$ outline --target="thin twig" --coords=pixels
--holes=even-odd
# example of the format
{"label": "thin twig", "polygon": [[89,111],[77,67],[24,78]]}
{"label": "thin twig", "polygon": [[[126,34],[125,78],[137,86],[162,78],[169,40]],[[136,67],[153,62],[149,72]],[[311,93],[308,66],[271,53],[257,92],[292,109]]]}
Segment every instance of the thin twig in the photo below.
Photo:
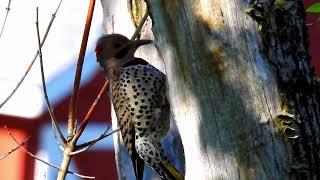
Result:
{"label": "thin twig", "polygon": [[[28,137],[23,141],[20,143],[18,143],[18,146],[14,148],[10,151],[0,157],[0,160],[4,159],[6,157],[20,148],[25,145],[27,141],[32,137],[30,136]],[[6,129],[6,126],[5,127]]]}
{"label": "thin twig", "polygon": [[36,11],[36,22],[37,38],[38,42],[39,50],[38,49],[40,62],[41,75],[43,90],[44,95],[47,106],[48,111],[51,118],[51,120],[56,132],[57,132],[60,138],[64,144],[67,144],[66,140],[63,135],[58,125],[57,121],[55,117],[51,106],[49,100],[47,93],[46,86],[45,78],[44,73],[43,62],[41,45],[40,38],[39,27],[38,12],[39,8],[37,6]]}
{"label": "thin twig", "polygon": [[131,38],[131,40],[137,39],[136,38],[140,32],[146,20],[149,15],[149,11],[147,9],[146,11],[138,26],[137,27],[136,31],[134,33]]}
{"label": "thin twig", "polygon": [[8,3],[7,7],[6,8],[6,13],[5,17],[1,30],[0,35],[0,39],[1,39],[4,29],[8,16],[10,10],[11,0],[9,0]]}
{"label": "thin twig", "polygon": [[0,160],[4,159],[6,157],[12,153],[20,148],[25,145],[25,143],[29,140],[31,136],[28,137],[23,141],[19,144],[18,145],[18,146],[8,152],[0,157]]}
{"label": "thin twig", "polygon": [[79,54],[76,71],[74,83],[73,91],[70,103],[68,117],[68,133],[69,137],[73,136],[75,132],[75,123],[76,117],[77,105],[79,90],[81,77],[83,64],[87,45],[88,38],[90,30],[93,14],[94,10],[95,0],[90,0],[90,2],[86,20],[85,27],[83,35]]}
{"label": "thin twig", "polygon": [[88,123],[88,122],[92,115],[95,108],[101,97],[105,92],[107,88],[108,84],[109,86],[109,81],[107,80],[104,84],[95,100],[94,101],[85,117],[81,124],[79,129],[73,139],[73,141],[75,141],[76,142],[83,132],[85,128]]}
{"label": "thin twig", "polygon": [[70,155],[74,155],[82,152],[87,150],[88,149],[96,143],[101,140],[107,137],[120,130],[120,128],[118,128],[109,132],[108,131],[108,130],[101,135],[97,138],[88,142],[82,144],[77,146],[75,151],[70,153]]}
{"label": "thin twig", "polygon": [[58,145],[60,150],[61,150],[63,153],[65,149],[65,145],[61,145],[61,143],[60,143],[56,134],[55,126],[53,121],[51,121],[51,124],[53,135],[57,145]]}
{"label": "thin twig", "polygon": [[[37,57],[39,52],[37,51],[33,59],[29,65],[27,69],[24,74],[18,82],[14,89],[13,90],[8,96],[0,105],[0,110],[14,94],[20,86],[31,69]],[[50,30],[57,13],[63,0],[60,0],[60,1],[55,11],[52,15],[51,21],[49,23],[47,27],[46,32],[43,38],[41,44],[41,48],[45,42],[46,39]]]}
{"label": "thin twig", "polygon": [[[59,170],[61,169],[57,166],[42,159],[38,157],[26,149],[22,146],[21,145],[21,149],[30,156],[39,161],[45,164],[58,170]],[[77,176],[81,178],[91,179],[95,179],[95,177],[82,175],[80,174],[69,171],[66,173],[69,173],[73,175]],[[8,130],[7,131],[9,135],[16,143],[20,145],[21,144],[23,143],[19,143],[19,142],[13,135],[10,130],[6,127],[4,128]]]}

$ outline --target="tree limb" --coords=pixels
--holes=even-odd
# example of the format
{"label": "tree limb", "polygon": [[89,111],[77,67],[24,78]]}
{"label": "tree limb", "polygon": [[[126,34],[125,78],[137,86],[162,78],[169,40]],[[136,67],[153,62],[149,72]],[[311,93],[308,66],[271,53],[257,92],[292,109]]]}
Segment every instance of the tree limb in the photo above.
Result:
{"label": "tree limb", "polygon": [[[40,158],[35,155],[23,147],[25,141],[24,141],[21,143],[14,137],[10,130],[6,127],[4,128],[8,130],[7,131],[9,135],[19,146],[22,150],[30,156],[39,161],[45,164],[58,170],[62,170],[59,167]],[[95,179],[95,177],[83,175],[69,171],[66,172],[69,173],[75,176],[77,176],[81,178],[91,179]],[[31,137],[26,138],[28,139]]]}
{"label": "tree limb", "polygon": [[93,113],[94,110],[101,97],[105,92],[107,88],[107,87],[109,84],[109,80],[106,80],[98,95],[94,101],[88,112],[85,117],[81,124],[79,129],[73,139],[73,141],[77,141],[79,137],[80,137],[84,130],[90,118]]}
{"label": "tree limb", "polygon": [[55,130],[58,134],[60,138],[60,139],[66,146],[67,142],[62,133],[58,125],[57,121],[55,117],[49,101],[48,95],[47,94],[46,85],[44,73],[43,62],[41,46],[39,28],[38,13],[38,9],[39,9],[37,6],[36,11],[36,22],[37,36],[39,48],[38,52],[40,60],[41,77],[42,81],[43,91],[45,99],[50,117]]}
{"label": "tree limb", "polygon": [[136,31],[134,33],[131,38],[131,40],[137,39],[136,38],[141,30],[146,20],[149,15],[149,11],[147,9],[145,13],[145,14],[141,20],[138,26],[137,27]]}
{"label": "tree limb", "polygon": [[94,10],[95,0],[90,0],[85,27],[83,35],[79,54],[76,71],[74,83],[73,93],[72,94],[69,108],[68,119],[68,133],[69,137],[73,137],[75,133],[75,124],[76,118],[77,104],[81,77],[83,64],[87,45],[88,38],[90,30],[92,18]]}
{"label": "tree limb", "polygon": [[70,155],[74,155],[82,152],[88,149],[96,143],[101,140],[116,132],[120,130],[120,128],[118,128],[109,132],[108,131],[109,127],[104,133],[97,138],[88,142],[82,144],[77,146],[74,152],[71,152]]}

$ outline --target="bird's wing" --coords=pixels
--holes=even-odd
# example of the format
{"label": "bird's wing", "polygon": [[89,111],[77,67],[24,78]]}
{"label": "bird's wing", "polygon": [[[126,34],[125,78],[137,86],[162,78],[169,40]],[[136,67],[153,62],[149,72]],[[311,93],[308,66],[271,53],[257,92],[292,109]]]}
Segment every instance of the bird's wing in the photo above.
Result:
{"label": "bird's wing", "polygon": [[125,146],[128,151],[130,157],[131,157],[133,165],[135,175],[138,180],[142,180],[143,176],[144,167],[144,163],[143,161],[139,156],[135,149],[135,133],[134,126],[132,122],[132,118],[130,112],[129,103],[126,97],[121,93],[121,89],[119,83],[117,82],[113,84],[112,85],[112,99],[114,107],[117,117],[120,128],[122,139]]}

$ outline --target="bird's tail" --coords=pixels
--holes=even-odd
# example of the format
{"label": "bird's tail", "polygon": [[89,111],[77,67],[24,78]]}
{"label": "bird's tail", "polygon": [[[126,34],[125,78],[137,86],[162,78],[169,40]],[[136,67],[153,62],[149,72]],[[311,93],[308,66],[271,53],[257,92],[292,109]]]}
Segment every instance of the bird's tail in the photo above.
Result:
{"label": "bird's tail", "polygon": [[164,170],[166,174],[170,179],[177,180],[184,180],[184,176],[173,166],[167,162],[163,163],[161,163],[161,168],[162,166],[163,172]]}
{"label": "bird's tail", "polygon": [[142,180],[143,178],[144,166],[144,162],[138,155],[135,151],[133,151],[132,160],[134,171],[135,175],[137,180]]}

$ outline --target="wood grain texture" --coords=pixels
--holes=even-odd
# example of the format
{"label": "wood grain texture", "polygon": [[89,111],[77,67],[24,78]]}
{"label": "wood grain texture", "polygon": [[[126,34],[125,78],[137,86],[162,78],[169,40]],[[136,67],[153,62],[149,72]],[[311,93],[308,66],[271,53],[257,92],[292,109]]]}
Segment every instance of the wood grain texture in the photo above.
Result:
{"label": "wood grain texture", "polygon": [[[187,180],[196,179],[315,179],[320,178],[320,122],[319,93],[320,88],[309,62],[307,37],[304,22],[304,13],[302,1],[298,0],[289,6],[282,6],[271,1],[214,0],[169,0],[146,0],[151,16],[140,38],[154,38],[156,48],[149,46],[138,50],[137,56],[144,58],[167,74],[171,109],[181,137],[185,154]],[[104,28],[107,33],[116,32],[130,37],[134,30],[125,0],[114,1],[102,0],[104,12]],[[126,154],[119,145],[119,139],[115,137],[115,145],[118,168],[119,179],[129,179],[133,177]],[[257,11],[257,5],[259,5],[261,17],[249,16],[246,12],[250,7]],[[182,154],[181,146],[175,146],[172,158]],[[175,134],[169,143],[169,147],[177,141]],[[172,160],[181,162],[182,156]],[[179,169],[184,169],[180,162]],[[152,175],[145,177],[150,179]]]}
{"label": "wood grain texture", "polygon": [[307,52],[307,41],[302,1],[295,1],[294,5],[288,8],[278,6],[270,1],[261,1],[262,9],[262,21],[258,22],[244,12],[247,8],[260,1],[249,4],[245,1],[235,0],[201,0],[197,1],[189,0],[147,0],[153,24],[152,28],[155,38],[155,44],[164,62],[168,78],[170,103],[183,143],[186,162],[186,179],[312,179],[319,178],[319,136],[319,87],[309,63],[309,58]]}

